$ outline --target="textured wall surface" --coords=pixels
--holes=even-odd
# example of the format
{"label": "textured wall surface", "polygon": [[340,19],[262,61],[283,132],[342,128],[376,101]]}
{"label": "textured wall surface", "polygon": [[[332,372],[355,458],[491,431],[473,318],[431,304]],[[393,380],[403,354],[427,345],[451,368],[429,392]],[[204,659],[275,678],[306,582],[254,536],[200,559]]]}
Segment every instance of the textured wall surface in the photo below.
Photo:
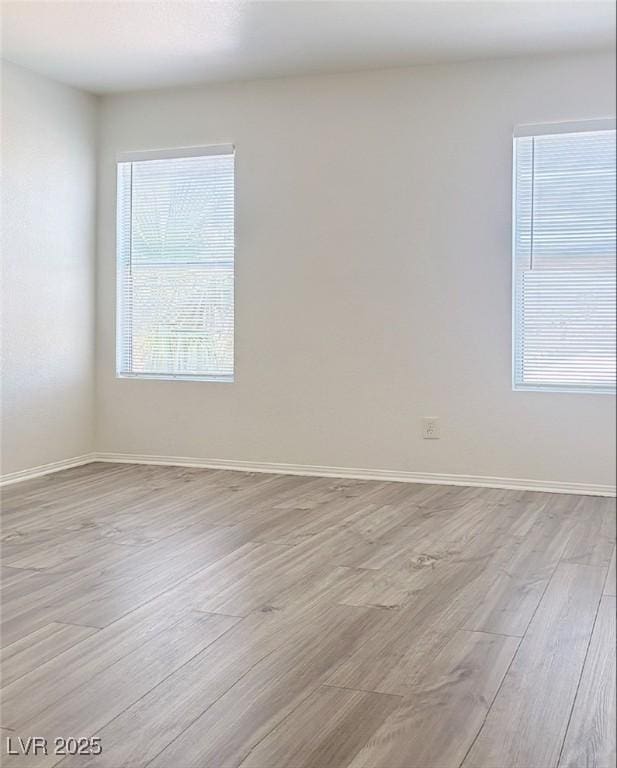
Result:
{"label": "textured wall surface", "polygon": [[[612,55],[590,54],[272,80],[103,97],[97,114],[95,99],[7,64],[3,76],[3,472],[10,472],[97,451],[486,476],[612,485],[615,455],[614,396],[511,391],[511,134],[515,124],[611,116],[615,113],[615,73]],[[236,379],[233,384],[115,379],[115,156],[121,151],[233,142],[237,147]],[[96,387],[93,380],[95,128],[100,120],[96,314]],[[430,442],[421,439],[421,417],[439,416],[443,438]]]}
{"label": "textured wall surface", "polygon": [[78,456],[93,450],[94,390],[94,258],[96,147],[96,99],[4,62],[2,82],[2,326],[2,472],[8,473]]}
{"label": "textured wall surface", "polygon": [[[507,477],[612,484],[615,454],[614,396],[511,391],[511,193],[512,131],[515,124],[608,116],[615,114],[615,71],[611,55],[594,54],[416,68],[347,75],[274,80],[104,97],[102,104],[98,260],[98,449],[107,451]],[[237,150],[236,382],[231,383],[116,380],[114,364],[115,262],[115,155],[120,151],[219,143],[235,143]],[[421,439],[421,416],[440,416],[443,438],[432,442]]]}

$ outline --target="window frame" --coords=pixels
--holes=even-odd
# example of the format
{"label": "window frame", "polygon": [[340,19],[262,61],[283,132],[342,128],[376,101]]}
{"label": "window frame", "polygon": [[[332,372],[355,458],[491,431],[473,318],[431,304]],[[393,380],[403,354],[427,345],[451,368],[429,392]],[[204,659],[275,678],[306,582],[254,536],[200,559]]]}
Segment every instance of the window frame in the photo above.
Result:
{"label": "window frame", "polygon": [[572,384],[527,385],[517,381],[517,353],[520,333],[518,328],[517,315],[518,284],[517,279],[517,172],[516,139],[526,137],[616,130],[617,120],[613,117],[584,120],[523,124],[515,127],[512,139],[512,194],[511,259],[511,370],[512,392],[531,392],[616,395],[616,386],[584,386]]}
{"label": "window frame", "polygon": [[[115,267],[116,271],[115,346],[115,379],[209,382],[214,383],[234,383],[236,378],[236,359],[235,336],[236,327],[235,310],[236,207],[235,202],[236,145],[230,142],[217,144],[161,149],[125,151],[117,153],[115,162],[116,176],[116,250]],[[232,155],[234,191],[233,220],[233,257],[227,260],[233,268],[233,295],[234,311],[232,329],[233,342],[232,374],[194,374],[122,371],[123,321],[123,271],[121,265],[121,242],[122,236],[121,201],[119,193],[119,164],[153,160],[171,160],[196,157],[216,156],[219,155]]]}

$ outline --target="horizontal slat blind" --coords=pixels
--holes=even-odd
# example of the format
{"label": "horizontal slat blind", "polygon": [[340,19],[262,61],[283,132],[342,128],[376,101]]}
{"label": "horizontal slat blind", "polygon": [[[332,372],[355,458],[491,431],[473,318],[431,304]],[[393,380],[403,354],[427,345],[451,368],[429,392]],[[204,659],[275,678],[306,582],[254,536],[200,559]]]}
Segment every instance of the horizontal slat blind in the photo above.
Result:
{"label": "horizontal slat blind", "polygon": [[610,391],[615,390],[615,303],[616,257],[615,130],[521,136],[515,139],[514,199],[514,388]]}
{"label": "horizontal slat blind", "polygon": [[118,281],[117,371],[120,376],[192,378],[231,380],[233,376],[234,344],[234,158],[233,153],[118,162]]}

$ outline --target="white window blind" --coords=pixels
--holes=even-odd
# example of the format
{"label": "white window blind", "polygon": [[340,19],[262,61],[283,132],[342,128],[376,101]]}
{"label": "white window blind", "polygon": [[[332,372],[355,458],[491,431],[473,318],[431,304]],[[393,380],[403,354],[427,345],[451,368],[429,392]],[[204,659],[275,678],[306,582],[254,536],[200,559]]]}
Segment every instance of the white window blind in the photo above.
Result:
{"label": "white window blind", "polygon": [[179,151],[170,157],[163,153],[139,153],[118,162],[117,258],[118,262],[117,313],[117,374],[122,376],[165,378],[232,380],[234,369],[234,158],[232,147],[214,147],[188,151]]}
{"label": "white window blind", "polygon": [[616,254],[615,129],[597,130],[597,122],[592,130],[572,124],[522,132],[514,138],[513,331],[513,369],[515,389],[536,389],[609,392],[615,390],[615,310]]}

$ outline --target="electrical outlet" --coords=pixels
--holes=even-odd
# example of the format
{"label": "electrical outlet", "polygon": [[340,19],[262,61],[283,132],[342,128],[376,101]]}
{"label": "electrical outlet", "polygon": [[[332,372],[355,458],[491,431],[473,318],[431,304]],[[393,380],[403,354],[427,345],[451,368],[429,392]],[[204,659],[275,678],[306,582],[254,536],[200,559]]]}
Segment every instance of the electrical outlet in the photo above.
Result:
{"label": "electrical outlet", "polygon": [[440,439],[440,428],[439,419],[436,417],[426,417],[422,419],[422,434],[424,439]]}

